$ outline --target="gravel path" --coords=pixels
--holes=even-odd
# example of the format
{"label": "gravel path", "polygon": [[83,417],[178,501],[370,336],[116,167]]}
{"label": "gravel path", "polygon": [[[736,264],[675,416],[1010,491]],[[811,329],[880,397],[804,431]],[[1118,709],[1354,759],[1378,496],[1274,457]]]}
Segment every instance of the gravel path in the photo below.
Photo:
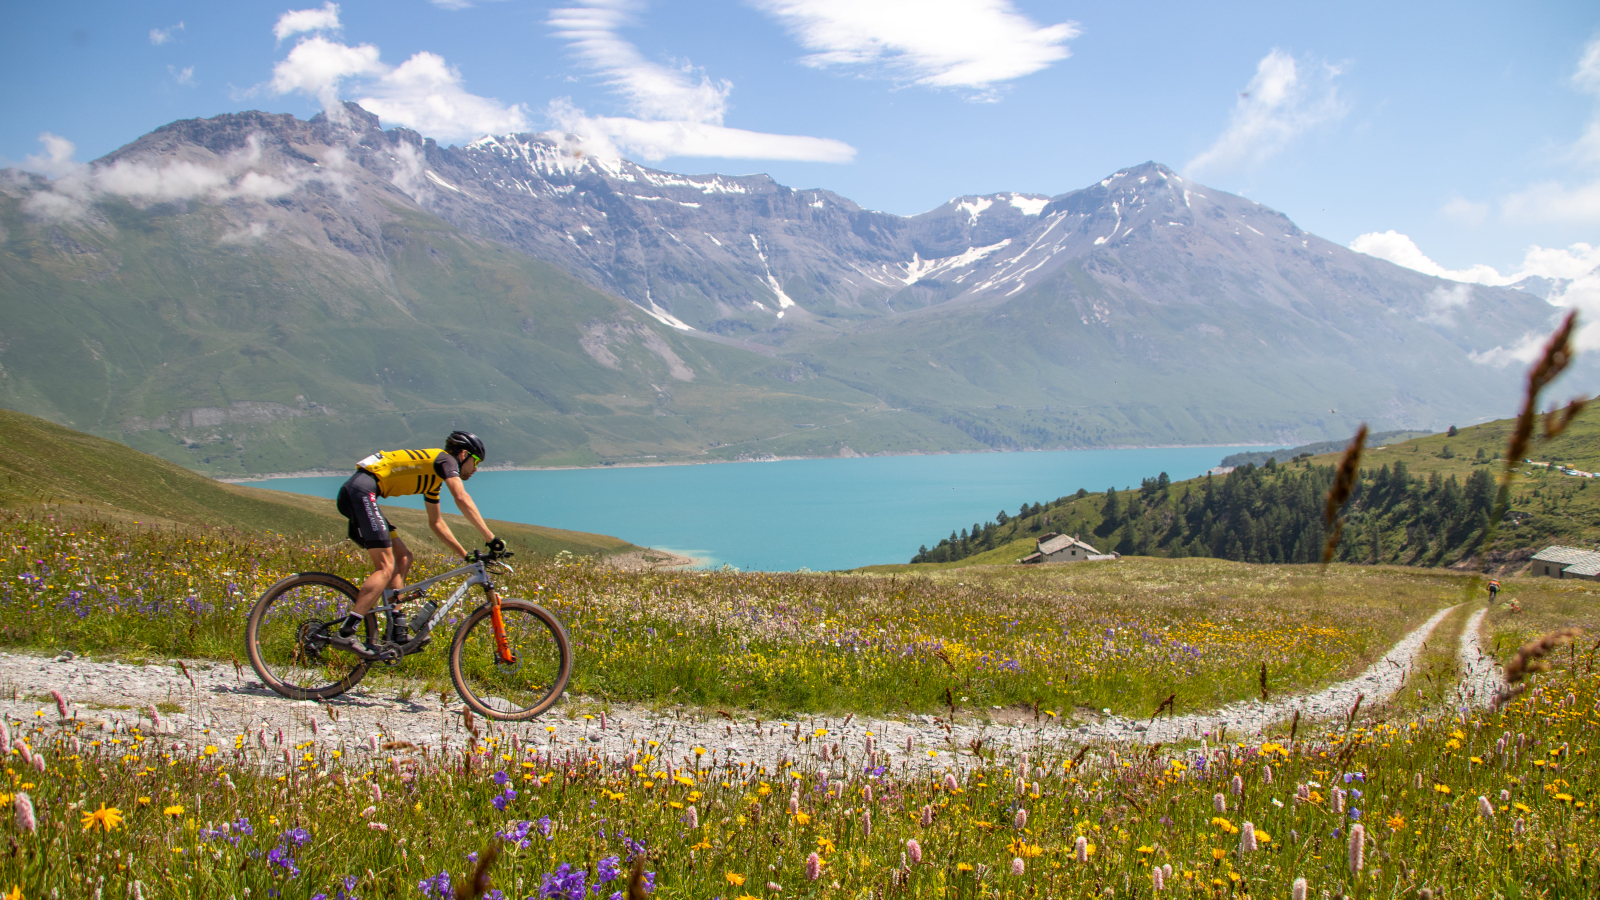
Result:
{"label": "gravel path", "polygon": [[1381,659],[1356,678],[1332,685],[1316,693],[1269,702],[1249,701],[1232,704],[1214,712],[1170,717],[1146,723],[1122,720],[1101,724],[1101,732],[1109,726],[1122,728],[1121,733],[1100,734],[1094,726],[1083,726],[1075,731],[1085,739],[1104,737],[1166,743],[1203,737],[1225,728],[1227,733],[1241,736],[1259,733],[1269,725],[1290,721],[1297,711],[1304,721],[1347,717],[1359,699],[1364,708],[1370,708],[1386,700],[1399,690],[1427,639],[1453,607],[1439,611],[1401,640]]}
{"label": "gravel path", "polygon": [[[1053,724],[1051,719],[1004,724],[949,724],[934,715],[888,719],[808,717],[799,720],[763,721],[742,713],[733,719],[708,711],[660,711],[637,705],[613,705],[606,717],[578,715],[590,705],[570,698],[557,713],[532,723],[508,726],[477,719],[472,725],[480,735],[513,735],[556,754],[617,759],[653,740],[660,745],[650,749],[663,761],[694,763],[694,748],[703,748],[707,762],[743,762],[772,767],[785,758],[836,756],[835,747],[859,748],[872,733],[882,762],[898,770],[943,772],[972,762],[974,745],[1016,753],[1096,742],[1171,742],[1204,737],[1221,729],[1242,737],[1289,718],[1298,710],[1305,719],[1343,718],[1360,695],[1366,708],[1395,693],[1424,641],[1449,610],[1442,610],[1406,637],[1361,676],[1310,695],[1266,703],[1236,703],[1212,713],[1171,717],[1152,723],[1110,716],[1099,722]],[[69,703],[69,715],[111,734],[135,727],[165,735],[181,751],[212,745],[228,751],[239,734],[271,749],[313,740],[350,751],[355,762],[392,754],[381,747],[387,741],[404,741],[435,752],[463,748],[472,739],[458,697],[416,696],[408,700],[356,691],[329,704],[287,701],[263,687],[252,670],[204,660],[139,665],[0,652],[0,714],[13,722],[55,722],[60,718],[49,692],[58,689]],[[1478,614],[1468,625],[1474,648]]]}
{"label": "gravel path", "polygon": [[1473,706],[1487,706],[1494,700],[1502,684],[1501,669],[1492,656],[1483,652],[1480,632],[1481,624],[1488,611],[1487,607],[1473,613],[1465,624],[1460,643],[1459,660],[1463,678],[1457,693],[1463,703]]}

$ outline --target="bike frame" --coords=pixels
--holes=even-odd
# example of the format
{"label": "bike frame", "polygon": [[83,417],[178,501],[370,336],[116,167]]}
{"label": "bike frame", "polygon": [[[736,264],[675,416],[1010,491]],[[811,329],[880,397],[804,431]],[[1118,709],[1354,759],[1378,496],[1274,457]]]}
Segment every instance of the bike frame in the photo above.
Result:
{"label": "bike frame", "polygon": [[467,574],[467,580],[457,587],[434,613],[424,628],[419,630],[403,648],[407,652],[429,635],[436,626],[457,606],[473,586],[483,585],[492,608],[493,629],[497,652],[501,660],[509,664],[513,660],[500,612],[500,598],[487,567],[489,560],[476,560],[446,572],[408,585],[399,591],[386,588],[381,596],[384,604],[371,610],[370,615],[382,612],[397,614],[401,611],[393,605],[393,600],[402,594],[425,590],[441,582]]}

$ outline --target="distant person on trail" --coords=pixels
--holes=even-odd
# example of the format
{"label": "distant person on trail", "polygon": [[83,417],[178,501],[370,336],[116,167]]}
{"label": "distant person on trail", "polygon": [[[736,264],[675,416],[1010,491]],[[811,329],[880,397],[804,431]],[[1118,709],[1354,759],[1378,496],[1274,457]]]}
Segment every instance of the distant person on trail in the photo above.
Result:
{"label": "distant person on trail", "polygon": [[350,648],[362,656],[376,652],[355,635],[364,615],[374,608],[385,589],[402,590],[414,557],[378,508],[378,498],[423,494],[431,530],[457,555],[466,559],[468,553],[455,537],[440,511],[440,488],[448,487],[460,512],[482,534],[490,551],[503,552],[506,543],[494,536],[463,485],[473,475],[486,454],[483,442],[471,432],[456,430],[448,436],[443,449],[379,451],[357,462],[357,472],[339,489],[337,510],[349,520],[348,538],[368,552],[375,570],[366,578],[333,643]]}
{"label": "distant person on trail", "polygon": [[1496,579],[1491,579],[1488,583],[1487,589],[1489,593],[1489,604],[1493,605],[1500,589],[1500,583]]}

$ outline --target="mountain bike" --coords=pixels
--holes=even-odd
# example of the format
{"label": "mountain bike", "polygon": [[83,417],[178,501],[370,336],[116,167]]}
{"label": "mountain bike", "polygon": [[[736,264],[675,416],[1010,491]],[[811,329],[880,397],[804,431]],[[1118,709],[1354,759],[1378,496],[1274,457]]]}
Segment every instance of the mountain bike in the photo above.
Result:
{"label": "mountain bike", "polygon": [[[465,565],[394,591],[385,589],[380,605],[366,614],[361,625],[369,654],[335,644],[333,640],[359,589],[349,581],[330,573],[306,572],[286,577],[269,588],[256,603],[247,620],[246,647],[251,664],[266,685],[290,700],[326,700],[344,693],[360,682],[375,662],[392,666],[429,645],[432,633],[475,585],[482,585],[487,599],[458,623],[448,651],[448,666],[455,688],[469,708],[491,719],[517,721],[533,719],[553,706],[563,693],[571,675],[572,655],[569,637],[560,620],[545,608],[525,600],[500,597],[491,575],[514,572],[504,560],[513,554],[476,551]],[[425,599],[430,588],[461,576],[467,577],[441,604]],[[401,607],[420,601],[417,611],[408,617]]]}

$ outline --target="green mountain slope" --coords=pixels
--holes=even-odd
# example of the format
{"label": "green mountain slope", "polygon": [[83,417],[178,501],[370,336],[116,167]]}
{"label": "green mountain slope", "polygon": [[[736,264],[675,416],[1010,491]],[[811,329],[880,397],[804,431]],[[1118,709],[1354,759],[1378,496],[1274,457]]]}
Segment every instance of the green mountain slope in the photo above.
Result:
{"label": "green mountain slope", "polygon": [[[1456,565],[1485,551],[1497,562],[1515,562],[1551,543],[1586,546],[1600,542],[1600,486],[1595,479],[1562,473],[1564,468],[1587,472],[1600,471],[1600,412],[1590,407],[1554,440],[1535,444],[1532,462],[1517,465],[1509,509],[1486,549],[1482,544],[1513,421],[1501,420],[1368,450],[1363,458],[1362,475],[1345,510],[1346,523],[1336,557],[1343,562]],[[1164,472],[1131,490],[1087,491],[1022,507],[1014,517],[1003,512],[989,522],[962,528],[921,548],[913,563],[947,566],[1010,563],[1032,549],[1032,540],[1051,532],[1079,535],[1103,551],[1166,557],[1205,556],[1253,562],[1302,563],[1319,561],[1325,537],[1323,511],[1339,452],[1245,466],[1225,475],[1169,483]]]}
{"label": "green mountain slope", "polygon": [[[25,414],[0,409],[0,508],[19,510],[48,508],[57,513],[152,525],[234,529],[297,535],[332,541],[344,540],[347,524],[331,501],[218,482],[109,440],[78,432]],[[497,521],[490,524],[515,550],[548,557],[564,551],[582,555],[610,555],[639,549],[625,541],[609,536]],[[427,528],[423,511],[387,507],[386,513],[413,544],[443,550]],[[476,531],[460,516],[447,516],[456,535],[470,546]]]}
{"label": "green mountain slope", "polygon": [[0,195],[0,403],[112,438],[204,472],[245,475],[327,465],[342,469],[376,446],[436,442],[453,427],[470,427],[486,438],[493,463],[591,463],[637,456],[703,454],[795,430],[794,423],[838,423],[881,407],[875,399],[823,379],[788,380],[791,365],[746,350],[680,335],[627,303],[585,286],[551,266],[458,230],[398,200],[370,209],[369,232],[333,239],[305,224],[316,210],[292,210],[259,237],[239,239],[231,208],[190,202],[181,214],[170,205],[104,200],[81,222],[49,222],[25,214],[18,197]]}

